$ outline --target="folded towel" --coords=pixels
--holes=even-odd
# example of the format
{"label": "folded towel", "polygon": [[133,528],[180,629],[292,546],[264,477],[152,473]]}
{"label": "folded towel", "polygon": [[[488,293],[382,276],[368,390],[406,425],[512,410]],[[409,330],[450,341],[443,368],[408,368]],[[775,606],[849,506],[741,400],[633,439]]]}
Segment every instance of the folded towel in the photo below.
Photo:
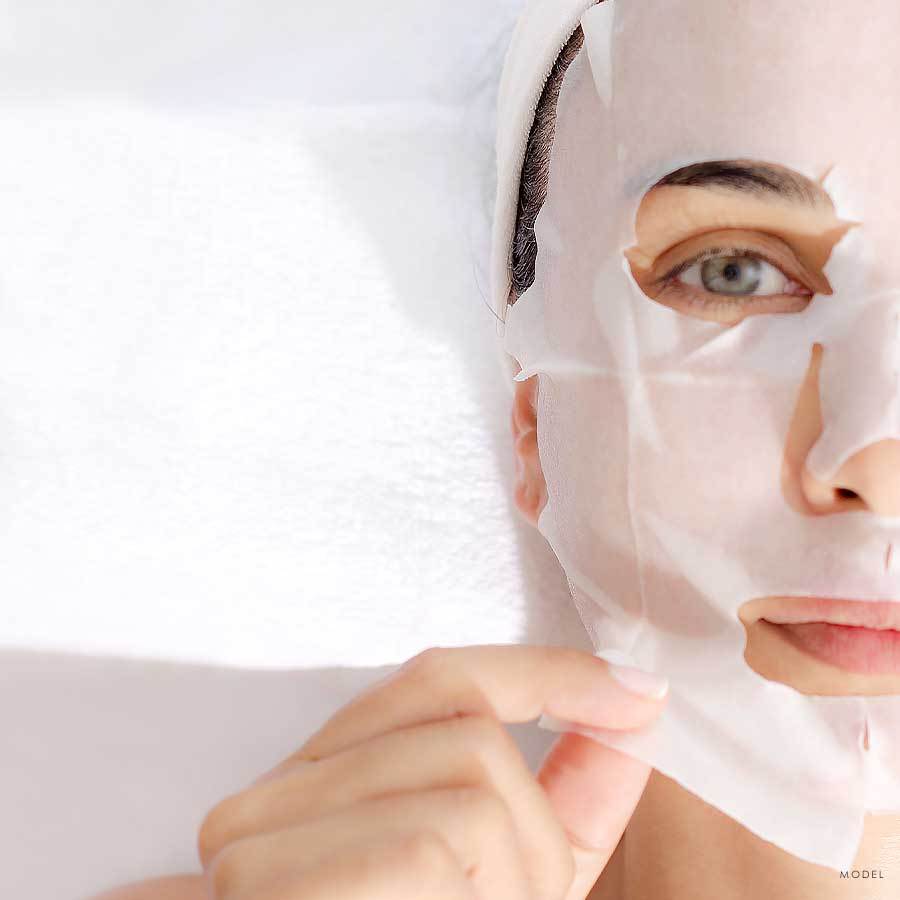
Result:
{"label": "folded towel", "polygon": [[[486,296],[493,169],[493,93],[518,0],[323,4],[260,0],[179,4],[28,1],[5,22],[0,173],[0,644],[0,691],[9,738],[0,748],[3,793],[15,815],[0,817],[0,839],[16,864],[5,875],[13,895],[34,900],[87,895],[126,881],[196,869],[195,832],[207,810],[292,751],[340,705],[394,664],[430,645],[528,641],[589,646],[557,561],[541,536],[520,520],[512,505],[508,386],[496,361],[495,326]],[[524,724],[511,729],[534,766],[554,735]]]}
{"label": "folded towel", "polygon": [[374,6],[243,2],[191,4],[190,13],[153,4],[108,5],[80,0],[47,17],[48,2],[22,4],[14,19],[3,107],[4,149],[0,170],[0,447],[2,644],[13,646],[257,667],[369,666],[401,661],[427,645],[558,640],[564,618],[577,633],[564,576],[543,538],[520,520],[511,503],[510,396],[496,361],[494,318],[486,300],[493,161],[492,94],[518,2]]}

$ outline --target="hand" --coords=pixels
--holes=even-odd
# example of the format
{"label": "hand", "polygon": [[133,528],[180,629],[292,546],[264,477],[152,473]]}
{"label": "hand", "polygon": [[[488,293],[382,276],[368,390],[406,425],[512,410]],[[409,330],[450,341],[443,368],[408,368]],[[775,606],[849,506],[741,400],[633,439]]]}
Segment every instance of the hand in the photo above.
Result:
{"label": "hand", "polygon": [[503,723],[527,722],[545,712],[559,719],[604,728],[629,729],[654,720],[665,701],[632,693],[613,677],[606,662],[579,650],[518,644],[426,649],[344,706],[297,751],[245,789],[224,799],[207,814],[197,836],[209,896],[215,900],[533,900],[584,900],[610,858],[647,782],[650,767],[578,734],[565,732],[548,752],[537,775],[533,775]]}

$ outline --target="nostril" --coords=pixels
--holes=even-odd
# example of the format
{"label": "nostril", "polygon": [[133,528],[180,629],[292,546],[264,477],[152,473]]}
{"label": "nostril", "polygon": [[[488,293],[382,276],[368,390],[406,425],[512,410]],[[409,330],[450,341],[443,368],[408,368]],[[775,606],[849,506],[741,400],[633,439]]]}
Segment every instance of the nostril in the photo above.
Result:
{"label": "nostril", "polygon": [[859,495],[851,489],[841,487],[835,489],[835,494],[837,498],[844,499],[859,499]]}

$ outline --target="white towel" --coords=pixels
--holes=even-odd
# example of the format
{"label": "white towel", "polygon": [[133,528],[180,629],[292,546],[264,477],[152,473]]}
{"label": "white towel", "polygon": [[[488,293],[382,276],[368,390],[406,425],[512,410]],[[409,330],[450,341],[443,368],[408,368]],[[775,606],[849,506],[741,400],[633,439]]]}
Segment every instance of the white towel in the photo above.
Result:
{"label": "white towel", "polygon": [[[496,361],[494,321],[486,300],[493,161],[492,92],[519,0],[331,4],[252,0],[182,4],[23,1],[14,3],[2,39],[0,194],[0,645],[0,687],[6,741],[0,743],[0,793],[9,800],[0,821],[0,842],[14,864],[4,884],[27,900],[83,897],[116,883],[199,868],[193,839],[205,811],[295,749],[331,712],[392,665],[431,645],[528,641],[589,646],[555,556],[512,507],[509,392]],[[534,729],[521,742],[533,763],[554,736]]]}
{"label": "white towel", "polygon": [[495,83],[515,3],[402,4],[389,12],[361,2],[335,10],[319,4],[193,4],[190,15],[144,3],[116,11],[80,0],[59,21],[24,3],[14,21],[18,96],[2,99],[4,128],[0,183],[0,368],[2,543],[0,641],[6,645],[260,667],[381,664],[401,661],[424,646],[545,639],[568,600],[564,577],[542,538],[521,522],[511,503],[510,401],[496,362],[494,321],[486,300],[493,133],[489,87]]}

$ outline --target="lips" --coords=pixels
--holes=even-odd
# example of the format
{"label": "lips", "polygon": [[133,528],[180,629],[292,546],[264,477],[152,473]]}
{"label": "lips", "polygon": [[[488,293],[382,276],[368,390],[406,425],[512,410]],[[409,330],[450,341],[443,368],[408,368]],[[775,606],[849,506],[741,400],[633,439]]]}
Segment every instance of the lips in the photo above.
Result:
{"label": "lips", "polygon": [[777,608],[773,611],[766,611],[764,618],[774,624],[781,624],[823,622],[874,629],[889,629],[900,630],[900,602],[890,601],[870,601],[817,598],[783,597],[778,599]]}
{"label": "lips", "polygon": [[779,599],[776,610],[768,611],[761,621],[776,629],[798,649],[824,662],[850,672],[873,675],[900,674],[900,603],[892,601],[839,600],[823,598],[784,598]]}

